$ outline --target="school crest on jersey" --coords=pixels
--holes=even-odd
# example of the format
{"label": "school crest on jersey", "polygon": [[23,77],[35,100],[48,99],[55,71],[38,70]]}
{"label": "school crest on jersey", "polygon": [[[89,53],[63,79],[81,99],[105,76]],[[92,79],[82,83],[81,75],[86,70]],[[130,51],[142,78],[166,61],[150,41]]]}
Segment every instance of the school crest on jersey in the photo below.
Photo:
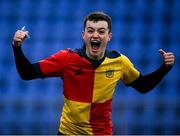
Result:
{"label": "school crest on jersey", "polygon": [[107,69],[105,73],[107,78],[112,78],[114,75],[114,70],[113,69],[109,69],[108,71]]}

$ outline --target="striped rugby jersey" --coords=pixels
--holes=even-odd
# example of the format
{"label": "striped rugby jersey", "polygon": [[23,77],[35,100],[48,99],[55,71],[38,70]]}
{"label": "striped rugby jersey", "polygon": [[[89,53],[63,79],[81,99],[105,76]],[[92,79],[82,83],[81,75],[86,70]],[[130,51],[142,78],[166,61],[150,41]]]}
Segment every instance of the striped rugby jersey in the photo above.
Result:
{"label": "striped rugby jersey", "polygon": [[88,59],[85,53],[85,48],[83,48],[72,51],[70,49],[62,50],[51,56],[38,62],[40,66],[41,71],[45,77],[58,77],[62,78],[63,82],[63,94],[64,104],[61,118],[60,122],[59,131],[64,134],[78,134],[95,135],[112,134],[112,124],[111,120],[112,104],[112,96],[114,92],[116,84],[120,79],[124,84],[128,84],[137,79],[140,73],[137,71],[127,57],[115,51],[106,51],[103,59],[99,61],[95,61]]}

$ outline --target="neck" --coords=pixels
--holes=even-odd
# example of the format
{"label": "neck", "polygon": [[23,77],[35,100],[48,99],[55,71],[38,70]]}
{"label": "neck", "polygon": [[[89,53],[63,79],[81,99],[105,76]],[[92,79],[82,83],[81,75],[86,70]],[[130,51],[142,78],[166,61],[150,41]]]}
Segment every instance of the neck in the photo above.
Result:
{"label": "neck", "polygon": [[102,59],[104,56],[105,52],[103,52],[99,55],[93,55],[89,54],[87,50],[86,51],[86,55],[89,59],[97,61]]}
{"label": "neck", "polygon": [[103,59],[105,55],[105,52],[107,51],[102,52],[99,56],[95,55],[97,56],[91,55],[89,54],[86,48],[85,42],[82,48],[84,53],[84,54],[86,57],[87,58],[91,60],[97,61]]}

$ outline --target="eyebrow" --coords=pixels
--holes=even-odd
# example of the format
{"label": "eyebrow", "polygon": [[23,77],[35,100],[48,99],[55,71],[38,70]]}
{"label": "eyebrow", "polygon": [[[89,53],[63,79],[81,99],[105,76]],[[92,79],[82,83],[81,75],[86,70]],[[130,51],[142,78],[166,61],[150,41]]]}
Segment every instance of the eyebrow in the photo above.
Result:
{"label": "eyebrow", "polygon": [[[92,27],[87,27],[87,29],[95,29]],[[106,28],[98,28],[98,30],[102,29],[106,30]]]}

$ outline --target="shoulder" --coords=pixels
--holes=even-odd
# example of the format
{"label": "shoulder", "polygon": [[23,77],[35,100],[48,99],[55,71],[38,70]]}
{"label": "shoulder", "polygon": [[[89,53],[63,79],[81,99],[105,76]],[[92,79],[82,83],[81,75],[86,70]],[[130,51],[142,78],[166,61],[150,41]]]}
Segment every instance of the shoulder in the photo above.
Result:
{"label": "shoulder", "polygon": [[127,56],[115,50],[110,50],[112,51],[106,51],[106,56],[111,59],[116,59],[122,63],[127,64],[131,64],[131,62]]}
{"label": "shoulder", "polygon": [[109,50],[111,51],[107,50],[106,51],[106,56],[111,59],[116,59],[117,57],[118,60],[125,61],[129,61],[129,58],[123,54],[118,51],[114,50]]}
{"label": "shoulder", "polygon": [[128,57],[123,54],[121,54],[121,61],[124,65],[129,66],[133,66],[132,62],[131,61]]}
{"label": "shoulder", "polygon": [[58,57],[67,56],[69,54],[73,53],[75,51],[71,50],[73,49],[68,48],[61,50],[60,50],[52,55]]}
{"label": "shoulder", "polygon": [[119,52],[115,50],[106,50],[106,56],[109,58],[117,58],[121,56],[120,52]]}

